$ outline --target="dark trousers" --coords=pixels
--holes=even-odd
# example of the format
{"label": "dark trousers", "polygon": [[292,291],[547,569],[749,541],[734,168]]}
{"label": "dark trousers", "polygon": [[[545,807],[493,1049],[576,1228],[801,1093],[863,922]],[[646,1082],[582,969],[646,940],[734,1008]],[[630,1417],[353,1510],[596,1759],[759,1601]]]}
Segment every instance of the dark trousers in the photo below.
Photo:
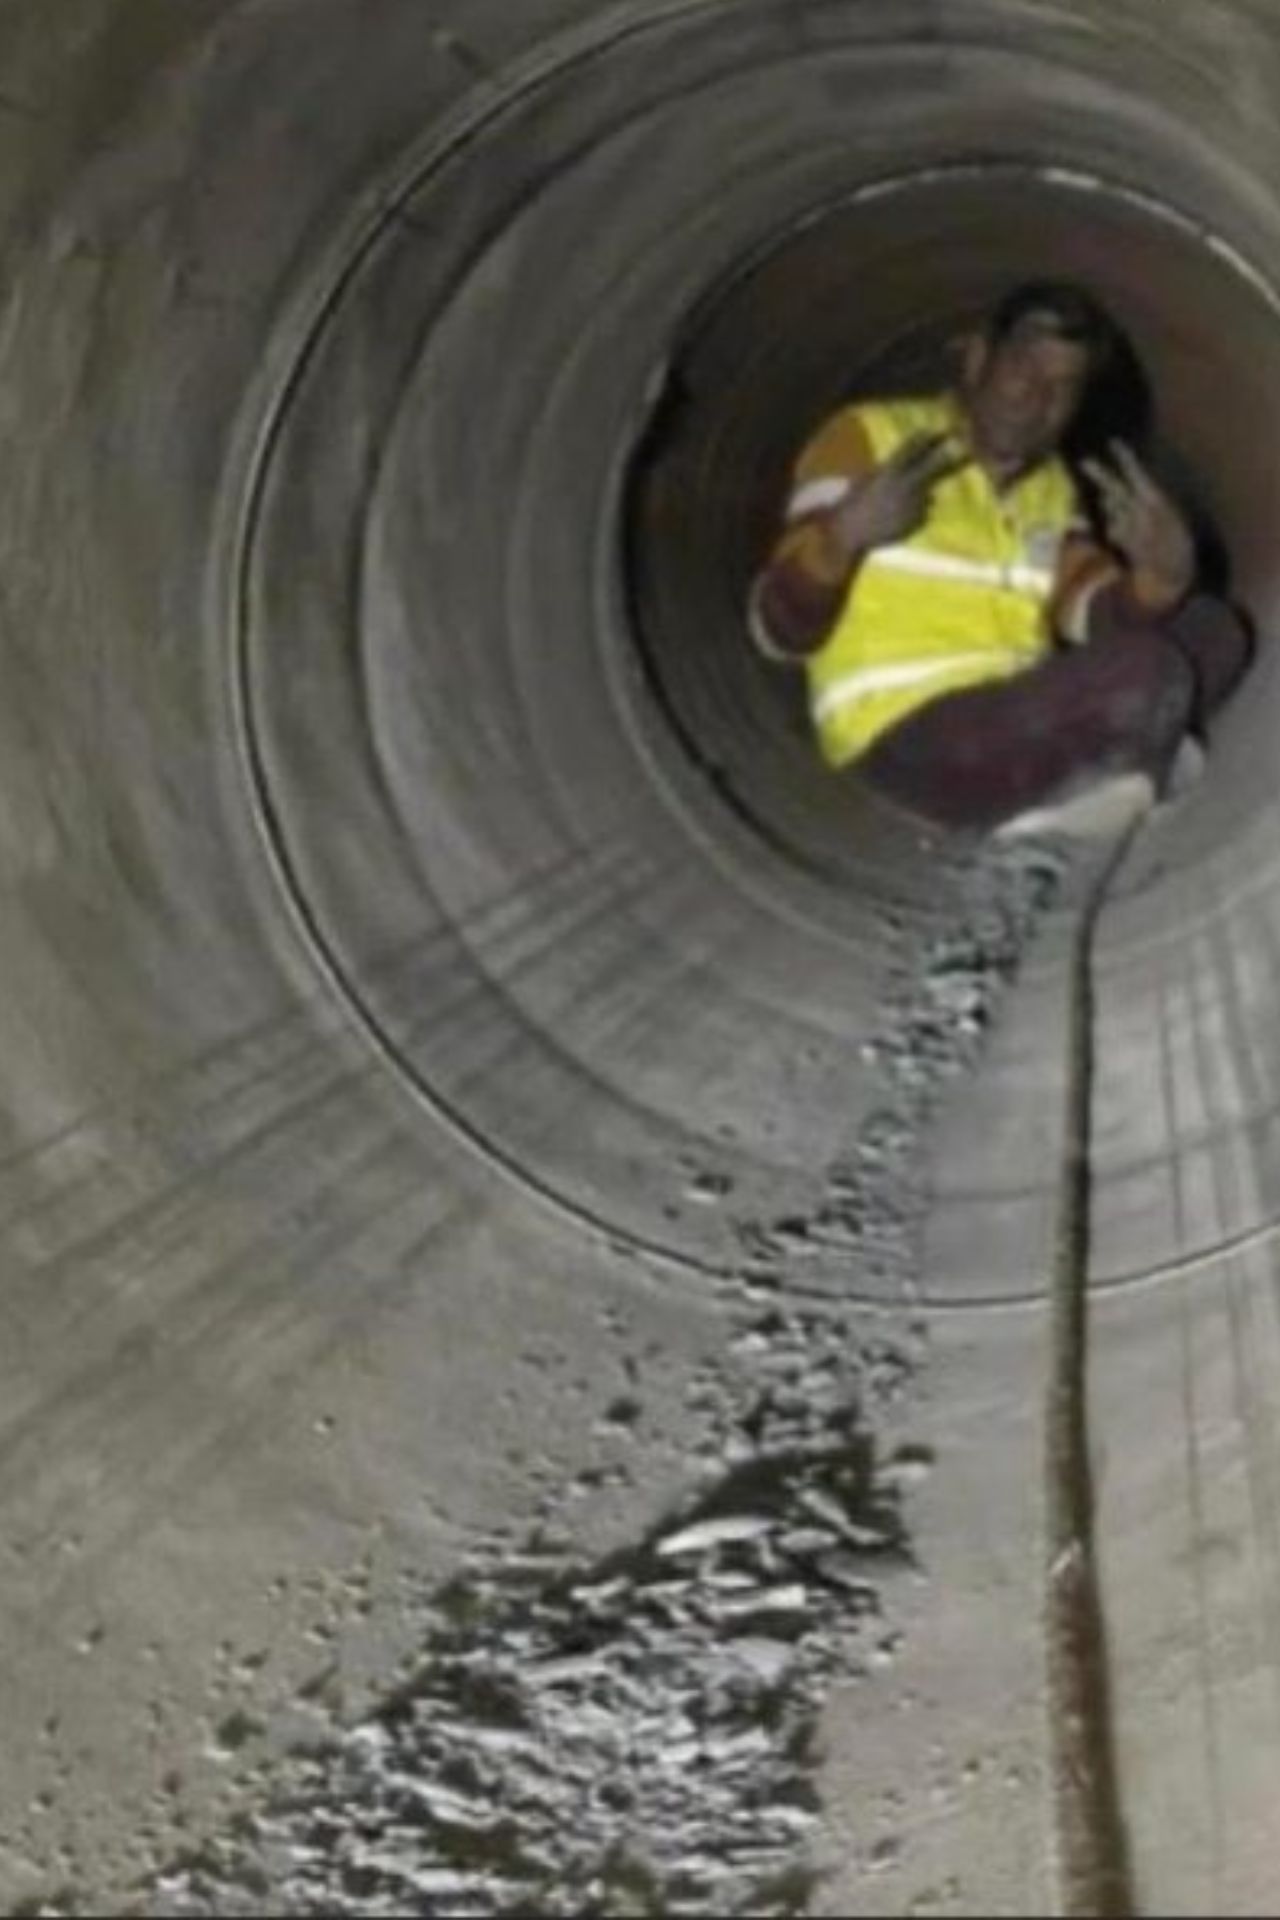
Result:
{"label": "dark trousers", "polygon": [[1118,594],[1110,593],[1096,610],[1088,643],[1062,650],[1015,677],[938,697],[882,736],[857,766],[874,788],[899,805],[945,826],[985,829],[1099,775],[1142,769],[1161,785],[1185,733],[1198,731],[1237,684],[1250,659],[1250,638],[1244,622],[1226,603],[1203,594],[1192,597],[1173,615],[1158,621],[1133,614]]}

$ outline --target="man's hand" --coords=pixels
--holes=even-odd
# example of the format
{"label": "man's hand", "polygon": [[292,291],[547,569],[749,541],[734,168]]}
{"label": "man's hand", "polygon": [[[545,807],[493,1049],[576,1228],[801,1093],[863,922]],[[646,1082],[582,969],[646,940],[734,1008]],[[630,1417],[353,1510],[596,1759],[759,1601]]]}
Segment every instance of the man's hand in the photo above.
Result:
{"label": "man's hand", "polygon": [[1185,517],[1124,442],[1112,441],[1110,448],[1113,466],[1094,459],[1083,463],[1083,471],[1098,489],[1109,539],[1128,561],[1142,599],[1173,607],[1195,586],[1197,567],[1195,540]]}
{"label": "man's hand", "polygon": [[762,573],[752,594],[752,620],[758,643],[770,657],[800,660],[817,649],[829,634],[858,567],[873,549],[911,536],[926,519],[933,490],[947,473],[959,470],[971,457],[954,435],[931,433],[914,436],[883,466],[855,483],[839,506],[814,515],[807,529],[804,554],[777,558]]}
{"label": "man's hand", "polygon": [[933,491],[942,479],[966,464],[968,457],[952,434],[927,433],[914,436],[880,468],[855,485],[848,498],[831,512],[827,527],[828,542],[850,564],[877,547],[908,539],[926,520]]}

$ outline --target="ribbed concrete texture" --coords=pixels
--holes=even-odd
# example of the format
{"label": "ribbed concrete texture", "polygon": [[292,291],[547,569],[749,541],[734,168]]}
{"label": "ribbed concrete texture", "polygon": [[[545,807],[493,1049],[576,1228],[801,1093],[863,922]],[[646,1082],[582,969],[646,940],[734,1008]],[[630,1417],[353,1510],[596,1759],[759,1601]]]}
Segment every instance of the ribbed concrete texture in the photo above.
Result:
{"label": "ribbed concrete texture", "polygon": [[1204,784],[1135,848],[1098,934],[1089,1423],[1111,1730],[1132,1901],[1146,1913],[1274,1913],[1280,1768],[1279,890],[1274,617],[1280,597],[1280,20],[1257,0],[0,0],[0,1902],[27,1911],[1043,1913],[1069,1905],[1043,1630],[1048,1271],[1063,1149],[1071,897],[1050,866],[930,843],[815,767],[793,693],[745,649],[740,603],[798,439],[836,397],[925,364],[998,285],[1041,270],[1088,278],[1126,326],[1150,380],[1163,444],[1220,530],[1263,641],[1250,687],[1222,719]]}

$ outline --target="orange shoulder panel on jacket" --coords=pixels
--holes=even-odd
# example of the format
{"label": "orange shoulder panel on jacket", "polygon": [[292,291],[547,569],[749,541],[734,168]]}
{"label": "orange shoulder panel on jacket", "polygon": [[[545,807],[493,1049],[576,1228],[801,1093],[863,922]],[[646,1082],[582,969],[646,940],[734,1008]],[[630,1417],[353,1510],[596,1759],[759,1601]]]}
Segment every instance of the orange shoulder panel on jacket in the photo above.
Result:
{"label": "orange shoulder panel on jacket", "polygon": [[809,577],[821,582],[831,576],[831,562],[817,517],[835,507],[850,484],[871,472],[875,464],[870,442],[856,407],[846,406],[827,418],[806,444],[794,466],[786,508],[787,523],[772,552],[771,565],[789,561]]}
{"label": "orange shoulder panel on jacket", "polygon": [[858,406],[845,406],[829,416],[807,442],[794,466],[791,502],[816,483],[826,481],[848,482],[863,477],[875,464],[869,437],[861,421]]}

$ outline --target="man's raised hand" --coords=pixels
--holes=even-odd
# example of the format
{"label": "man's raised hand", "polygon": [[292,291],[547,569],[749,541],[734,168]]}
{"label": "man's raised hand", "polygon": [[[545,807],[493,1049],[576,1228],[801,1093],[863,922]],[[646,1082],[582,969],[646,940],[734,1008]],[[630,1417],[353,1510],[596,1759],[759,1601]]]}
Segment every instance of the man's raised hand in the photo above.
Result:
{"label": "man's raised hand", "polygon": [[1112,544],[1125,556],[1141,586],[1173,605],[1183,599],[1196,582],[1196,550],[1194,537],[1182,512],[1162,490],[1129,446],[1118,440],[1110,443],[1111,465],[1095,459],[1082,463],[1083,471],[1098,489],[1107,534]]}
{"label": "man's raised hand", "polygon": [[848,497],[832,512],[829,529],[833,542],[848,559],[855,559],[875,548],[910,538],[926,520],[934,488],[949,474],[959,470],[970,458],[954,435],[934,432],[915,435],[878,469],[856,484]]}

